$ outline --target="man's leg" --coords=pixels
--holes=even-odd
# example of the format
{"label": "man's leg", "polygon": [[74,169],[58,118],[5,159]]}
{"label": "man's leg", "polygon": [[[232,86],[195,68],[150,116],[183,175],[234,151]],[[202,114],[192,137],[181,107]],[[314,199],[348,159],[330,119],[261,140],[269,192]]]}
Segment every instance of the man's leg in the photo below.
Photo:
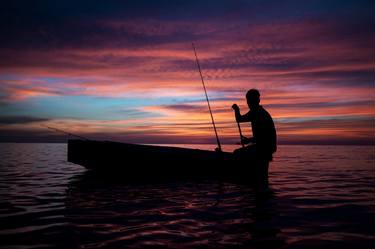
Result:
{"label": "man's leg", "polygon": [[257,171],[256,175],[257,181],[257,185],[258,187],[263,189],[268,188],[269,183],[268,178],[269,165],[269,161],[265,159],[261,158],[263,159],[258,159],[256,163]]}

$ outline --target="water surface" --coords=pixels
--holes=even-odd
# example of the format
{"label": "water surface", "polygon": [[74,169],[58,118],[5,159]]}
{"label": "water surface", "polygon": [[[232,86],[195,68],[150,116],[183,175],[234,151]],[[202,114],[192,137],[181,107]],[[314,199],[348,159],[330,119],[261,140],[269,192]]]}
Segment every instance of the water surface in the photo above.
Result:
{"label": "water surface", "polygon": [[[126,183],[88,172],[82,167],[66,162],[66,144],[0,144],[0,248],[42,248],[46,247],[65,248],[250,248],[374,248],[375,242],[375,147],[367,146],[281,146],[270,169],[271,193],[259,196],[247,184],[213,181],[136,183]],[[202,146],[210,148],[215,146]]]}

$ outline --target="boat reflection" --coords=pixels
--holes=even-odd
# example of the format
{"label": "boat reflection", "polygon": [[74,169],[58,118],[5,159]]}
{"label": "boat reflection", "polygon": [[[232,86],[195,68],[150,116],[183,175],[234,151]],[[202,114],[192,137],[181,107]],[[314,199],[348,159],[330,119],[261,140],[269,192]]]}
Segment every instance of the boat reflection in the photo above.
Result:
{"label": "boat reflection", "polygon": [[203,180],[196,181],[142,182],[122,182],[120,177],[104,176],[97,173],[88,171],[72,180],[67,191],[66,206],[66,216],[74,233],[72,240],[76,247],[105,248],[116,248],[120,247],[135,248],[154,247],[170,248],[278,248],[286,244],[280,234],[280,229],[277,224],[278,213],[277,196],[271,191],[267,193],[258,194],[250,187],[244,184]]}

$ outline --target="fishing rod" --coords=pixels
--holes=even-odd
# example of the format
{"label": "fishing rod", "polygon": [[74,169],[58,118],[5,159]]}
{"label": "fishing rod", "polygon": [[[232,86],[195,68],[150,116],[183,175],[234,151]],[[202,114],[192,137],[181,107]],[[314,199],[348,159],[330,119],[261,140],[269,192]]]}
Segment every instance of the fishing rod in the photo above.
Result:
{"label": "fishing rod", "polygon": [[216,138],[218,147],[218,151],[222,152],[221,145],[218,135],[216,127],[213,116],[211,109],[211,108],[209,100],[206,89],[202,73],[200,65],[197,54],[196,49],[194,43],[192,43],[193,50],[195,55],[197,65],[200,75],[203,87],[205,94],[206,99],[207,101],[208,107],[210,114],[213,126],[215,133]]}
{"label": "fishing rod", "polygon": [[57,128],[52,127],[45,125],[40,125],[43,127],[47,128],[56,132],[58,132],[71,136],[79,138],[85,140],[91,140],[87,138],[82,136],[71,133]]}

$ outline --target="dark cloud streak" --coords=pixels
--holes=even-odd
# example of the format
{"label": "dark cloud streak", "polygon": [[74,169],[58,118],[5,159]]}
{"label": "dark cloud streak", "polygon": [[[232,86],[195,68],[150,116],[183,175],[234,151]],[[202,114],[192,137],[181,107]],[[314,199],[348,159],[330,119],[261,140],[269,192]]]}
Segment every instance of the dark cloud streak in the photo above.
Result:
{"label": "dark cloud streak", "polygon": [[40,122],[49,121],[50,119],[36,117],[26,116],[0,116],[0,125],[20,124],[27,124],[36,122]]}
{"label": "dark cloud streak", "polygon": [[[161,44],[187,40],[195,40],[204,38],[204,36],[197,36],[195,31],[206,31],[199,26],[204,22],[216,23],[216,27],[227,27],[229,23],[237,23],[237,30],[266,23],[273,23],[294,22],[304,20],[317,20],[322,19],[324,23],[338,22],[337,26],[324,33],[318,34],[320,40],[335,37],[339,39],[346,39],[350,37],[356,37],[363,42],[369,33],[373,34],[374,17],[369,13],[374,4],[366,1],[330,1],[330,3],[311,1],[283,1],[237,1],[226,0],[188,1],[179,0],[175,1],[160,0],[140,1],[107,1],[103,2],[81,1],[68,1],[8,1],[4,3],[0,11],[0,27],[3,36],[7,38],[0,41],[0,47],[7,48],[53,49],[67,47],[83,48],[112,47],[123,47]],[[113,22],[140,23],[148,21],[149,30],[157,29],[171,23],[186,22],[192,24],[187,28],[181,27],[169,34],[161,35],[149,35],[121,26],[117,28],[110,27],[102,24]]]}

